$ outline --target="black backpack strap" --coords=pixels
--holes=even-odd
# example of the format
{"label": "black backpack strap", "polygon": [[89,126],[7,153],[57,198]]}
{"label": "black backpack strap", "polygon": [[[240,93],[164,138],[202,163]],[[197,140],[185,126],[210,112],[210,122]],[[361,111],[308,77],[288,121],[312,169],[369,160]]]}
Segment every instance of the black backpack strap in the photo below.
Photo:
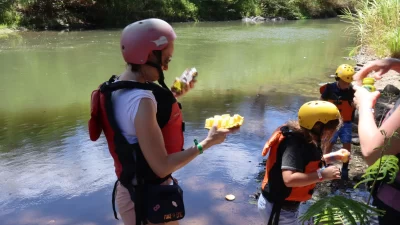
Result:
{"label": "black backpack strap", "polygon": [[116,189],[119,181],[117,180],[114,185],[114,187],[112,193],[112,203],[113,211],[115,219],[119,220],[119,218],[118,218],[115,206],[115,205]]}
{"label": "black backpack strap", "polygon": [[268,225],[279,225],[280,214],[282,206],[282,203],[280,202],[276,203],[274,203],[272,209],[271,213],[269,218]]}

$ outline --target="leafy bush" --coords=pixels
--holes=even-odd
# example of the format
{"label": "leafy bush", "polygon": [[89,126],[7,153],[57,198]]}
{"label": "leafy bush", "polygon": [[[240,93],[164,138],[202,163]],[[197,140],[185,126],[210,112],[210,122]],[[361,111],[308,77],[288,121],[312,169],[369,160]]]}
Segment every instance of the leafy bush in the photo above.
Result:
{"label": "leafy bush", "polygon": [[[206,21],[237,20],[247,16],[255,16],[260,15],[268,17],[276,17],[278,16],[290,19],[313,18],[335,16],[342,8],[347,7],[352,8],[355,0],[345,1],[347,0],[145,0],[45,0],[3,0],[0,4],[0,23],[8,24],[21,22],[22,25],[39,29],[46,28],[54,29],[77,25],[82,26],[115,27],[123,26],[134,21],[146,18],[153,17],[161,18],[170,22],[187,21]],[[22,21],[19,20],[20,11]]]}
{"label": "leafy bush", "polygon": [[0,24],[4,24],[10,26],[15,24],[19,22],[20,17],[16,10],[16,1],[14,0],[3,0],[1,1],[0,2]]}

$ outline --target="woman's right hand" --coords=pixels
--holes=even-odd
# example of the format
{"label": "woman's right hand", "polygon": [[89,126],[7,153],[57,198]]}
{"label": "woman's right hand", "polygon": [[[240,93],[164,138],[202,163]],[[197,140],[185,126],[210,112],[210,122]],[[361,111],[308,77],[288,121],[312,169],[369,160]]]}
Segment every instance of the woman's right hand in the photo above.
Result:
{"label": "woman's right hand", "polygon": [[328,180],[339,179],[341,178],[341,173],[338,167],[334,166],[328,166],[330,167],[326,167],[321,173],[324,180]]}
{"label": "woman's right hand", "polygon": [[229,129],[219,129],[217,128],[217,124],[214,124],[209,131],[208,135],[205,141],[207,142],[208,147],[219,144],[225,141],[227,135],[233,133],[237,132],[240,128],[241,127],[237,127]]}

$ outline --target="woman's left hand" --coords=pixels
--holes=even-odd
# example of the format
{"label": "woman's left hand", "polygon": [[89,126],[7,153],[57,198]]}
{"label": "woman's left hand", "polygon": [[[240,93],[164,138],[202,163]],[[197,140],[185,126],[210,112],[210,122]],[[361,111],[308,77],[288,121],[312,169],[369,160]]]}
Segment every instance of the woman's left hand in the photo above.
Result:
{"label": "woman's left hand", "polygon": [[174,96],[177,98],[181,97],[187,93],[187,92],[193,88],[194,88],[194,84],[198,81],[194,80],[190,81],[192,82],[187,83],[184,88],[182,88],[181,92],[178,93],[173,91]]}
{"label": "woman's left hand", "polygon": [[353,100],[357,108],[362,108],[364,107],[369,108],[373,108],[375,105],[380,95],[380,91],[370,92],[367,89],[354,84],[353,87],[354,91],[355,89],[355,94]]}

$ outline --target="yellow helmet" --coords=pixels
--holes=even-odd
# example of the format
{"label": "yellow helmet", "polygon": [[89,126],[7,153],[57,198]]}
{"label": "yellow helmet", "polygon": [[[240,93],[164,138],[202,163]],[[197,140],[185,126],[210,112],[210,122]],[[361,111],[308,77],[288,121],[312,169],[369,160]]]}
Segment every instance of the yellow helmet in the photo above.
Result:
{"label": "yellow helmet", "polygon": [[330,121],[335,120],[340,118],[340,113],[337,107],[332,103],[327,101],[318,100],[316,101],[311,101],[306,103],[301,106],[298,112],[298,119],[300,126],[309,130],[311,130],[317,122],[321,122],[324,124],[328,123]]}
{"label": "yellow helmet", "polygon": [[353,76],[355,73],[354,67],[350,66],[352,65],[345,64],[343,64],[339,66],[336,71],[336,76],[344,81],[348,83],[351,83],[353,80]]}

